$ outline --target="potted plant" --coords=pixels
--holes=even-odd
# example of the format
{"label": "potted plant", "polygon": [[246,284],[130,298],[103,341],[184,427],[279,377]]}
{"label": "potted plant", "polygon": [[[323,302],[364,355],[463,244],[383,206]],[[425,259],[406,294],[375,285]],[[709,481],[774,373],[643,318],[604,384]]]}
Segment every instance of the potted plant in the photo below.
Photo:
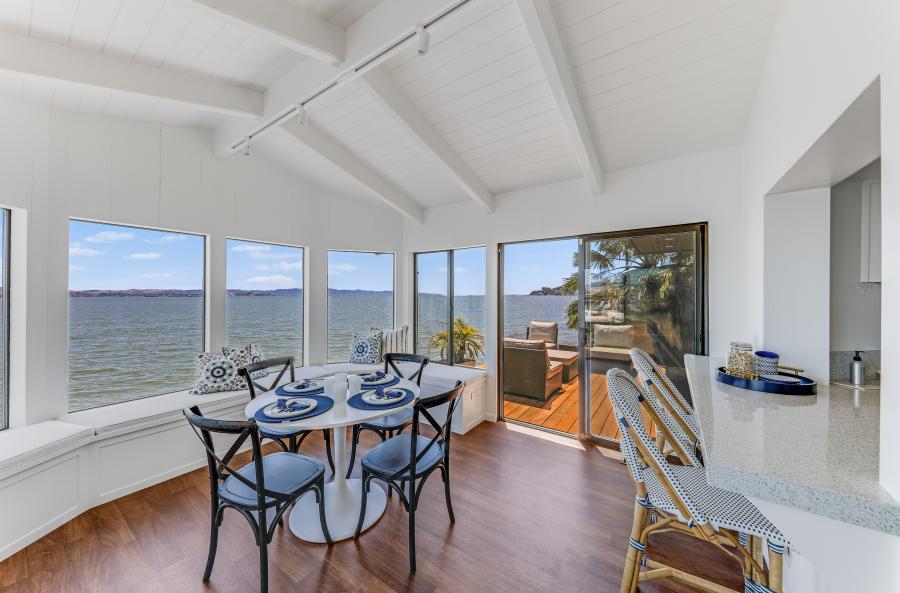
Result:
{"label": "potted plant", "polygon": [[[453,362],[457,363],[473,365],[478,356],[484,352],[485,338],[477,327],[469,323],[461,317],[457,317],[453,324]],[[445,360],[447,356],[449,338],[446,330],[431,336],[431,347],[439,350],[441,360]]]}

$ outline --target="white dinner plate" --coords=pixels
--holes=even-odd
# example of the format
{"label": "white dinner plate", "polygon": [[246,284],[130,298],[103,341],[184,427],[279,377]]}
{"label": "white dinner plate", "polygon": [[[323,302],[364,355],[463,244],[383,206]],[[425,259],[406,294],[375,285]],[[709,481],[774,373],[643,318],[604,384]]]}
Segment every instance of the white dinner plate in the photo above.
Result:
{"label": "white dinner plate", "polygon": [[372,405],[389,405],[401,400],[407,395],[405,391],[398,389],[385,389],[385,395],[394,396],[389,398],[381,397],[380,399],[375,391],[367,391],[363,393],[362,400],[366,403]]}
{"label": "white dinner plate", "polygon": [[381,385],[393,382],[395,380],[395,376],[392,374],[386,374],[382,379],[374,380],[368,380],[368,377],[373,377],[375,373],[366,373],[361,375],[360,375],[366,385]]}
{"label": "white dinner plate", "polygon": [[[317,405],[317,401],[310,398],[291,398],[287,400],[288,408],[284,410],[279,409],[278,401],[266,406],[264,410],[265,415],[276,419],[290,418],[306,414],[315,409]],[[303,407],[300,409],[291,409],[292,404],[298,404]]]}
{"label": "white dinner plate", "polygon": [[[283,391],[287,393],[292,393],[303,394],[321,389],[323,385],[316,381],[312,380],[306,381],[299,381],[287,384],[283,386]],[[309,383],[308,387],[301,389],[298,386],[305,383]]]}

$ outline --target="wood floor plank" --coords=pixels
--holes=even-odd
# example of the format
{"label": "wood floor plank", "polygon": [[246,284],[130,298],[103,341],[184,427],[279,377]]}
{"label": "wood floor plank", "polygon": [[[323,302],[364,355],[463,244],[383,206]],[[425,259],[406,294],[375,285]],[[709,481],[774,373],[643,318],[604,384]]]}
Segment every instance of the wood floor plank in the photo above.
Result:
{"label": "wood floor plank", "polygon": [[[626,551],[635,489],[623,465],[591,448],[571,448],[527,433],[508,431],[503,423],[485,423],[452,441],[452,487],[457,523],[449,524],[440,477],[437,473],[425,485],[417,514],[418,573],[410,575],[407,563],[407,516],[394,495],[383,518],[357,541],[347,540],[330,547],[300,542],[285,528],[278,528],[270,548],[270,592],[277,593],[299,591],[381,593],[541,593],[555,591],[579,593],[618,591]],[[200,579],[206,559],[209,533],[209,486],[204,468],[90,510],[75,524],[66,525],[0,564],[0,593],[252,593],[259,590],[258,551],[244,517],[226,511],[211,583],[203,584]],[[651,557],[695,572],[738,590],[743,584],[736,563],[713,547],[681,536],[662,535],[650,540]],[[642,593],[686,593],[694,590],[683,584],[662,580],[641,585]],[[324,457],[321,435],[313,435],[304,444],[304,453]],[[374,446],[375,436],[364,435],[361,448]],[[550,418],[568,401],[562,400],[546,418]],[[243,454],[236,463],[246,463],[250,458]]]}

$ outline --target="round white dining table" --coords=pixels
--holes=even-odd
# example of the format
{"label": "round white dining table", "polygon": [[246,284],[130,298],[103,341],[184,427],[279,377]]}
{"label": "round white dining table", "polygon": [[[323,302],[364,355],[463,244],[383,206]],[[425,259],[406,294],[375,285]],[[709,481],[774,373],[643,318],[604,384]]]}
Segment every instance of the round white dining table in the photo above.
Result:
{"label": "round white dining table", "polygon": [[[346,432],[347,427],[366,422],[401,411],[414,405],[415,399],[409,404],[381,409],[359,409],[337,401],[329,411],[309,418],[290,422],[268,423],[258,422],[259,426],[277,429],[294,428],[298,430],[331,430],[335,468],[333,479],[325,485],[325,511],[328,528],[333,542],[354,537],[359,517],[362,483],[361,479],[347,479]],[[309,492],[297,501],[289,516],[289,528],[295,536],[307,542],[326,543],[319,521],[318,505],[313,492]],[[384,514],[387,499],[385,490],[373,483],[367,498],[366,515],[363,525],[365,531]],[[250,400],[245,409],[247,418],[253,418],[259,409],[276,401],[277,396],[274,390]],[[415,383],[401,378],[396,386],[411,390],[418,398],[419,388]]]}

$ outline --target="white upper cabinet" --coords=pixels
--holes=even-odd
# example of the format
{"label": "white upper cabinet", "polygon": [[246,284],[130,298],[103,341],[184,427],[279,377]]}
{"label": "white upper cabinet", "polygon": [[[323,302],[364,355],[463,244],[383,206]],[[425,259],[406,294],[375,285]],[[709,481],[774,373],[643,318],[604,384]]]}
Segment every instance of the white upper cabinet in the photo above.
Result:
{"label": "white upper cabinet", "polygon": [[861,218],[861,243],[860,282],[881,283],[881,181],[867,181],[862,183]]}

